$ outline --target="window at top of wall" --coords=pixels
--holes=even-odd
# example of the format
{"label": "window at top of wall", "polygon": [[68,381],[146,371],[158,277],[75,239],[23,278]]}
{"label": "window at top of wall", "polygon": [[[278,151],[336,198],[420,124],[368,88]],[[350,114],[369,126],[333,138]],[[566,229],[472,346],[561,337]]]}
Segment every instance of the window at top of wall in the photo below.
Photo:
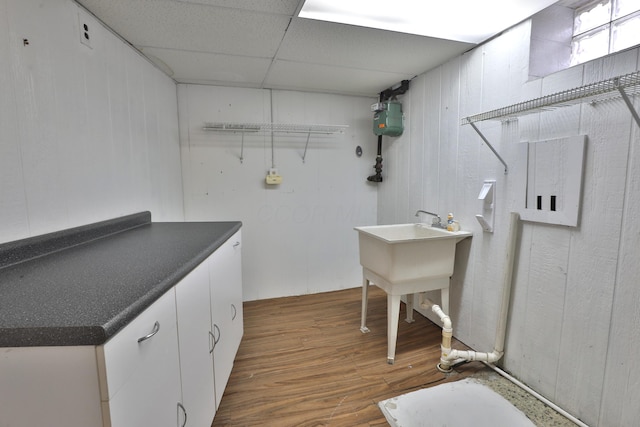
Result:
{"label": "window at top of wall", "polygon": [[584,62],[640,45],[640,0],[559,0],[557,3],[543,10],[531,18],[529,78],[539,78]]}
{"label": "window at top of wall", "polygon": [[571,42],[571,53],[570,66],[575,65],[640,44],[640,3],[636,0],[596,0],[588,3],[576,9],[574,15],[573,36]]}

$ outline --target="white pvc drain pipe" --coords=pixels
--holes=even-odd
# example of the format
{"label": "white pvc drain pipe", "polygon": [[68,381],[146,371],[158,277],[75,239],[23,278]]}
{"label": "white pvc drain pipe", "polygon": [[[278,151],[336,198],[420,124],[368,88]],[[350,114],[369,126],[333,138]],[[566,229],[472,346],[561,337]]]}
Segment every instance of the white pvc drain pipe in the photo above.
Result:
{"label": "white pvc drain pipe", "polygon": [[420,307],[430,309],[440,318],[443,323],[441,351],[441,358],[437,368],[443,372],[450,372],[452,365],[460,361],[481,361],[489,363],[493,363],[497,361],[503,356],[508,314],[511,295],[513,270],[518,233],[519,213],[513,212],[510,215],[509,233],[505,261],[501,307],[498,319],[494,348],[492,352],[478,352],[470,350],[459,350],[451,348],[451,340],[453,333],[452,322],[448,315],[442,311],[441,307],[426,298],[421,294]]}
{"label": "white pvc drain pipe", "polygon": [[450,317],[436,304],[424,297],[424,293],[420,294],[420,307],[430,309],[443,321],[441,352],[440,362],[436,367],[442,372],[447,373],[452,371],[452,365],[466,361],[481,361],[502,376],[527,392],[579,426],[584,427],[589,427],[577,418],[493,364],[503,357],[512,286],[512,280],[518,232],[519,214],[513,211],[510,215],[509,235],[507,245],[503,283],[503,288],[501,306],[496,332],[494,347],[492,352],[478,352],[470,350],[451,349],[451,341],[453,334],[453,327]]}

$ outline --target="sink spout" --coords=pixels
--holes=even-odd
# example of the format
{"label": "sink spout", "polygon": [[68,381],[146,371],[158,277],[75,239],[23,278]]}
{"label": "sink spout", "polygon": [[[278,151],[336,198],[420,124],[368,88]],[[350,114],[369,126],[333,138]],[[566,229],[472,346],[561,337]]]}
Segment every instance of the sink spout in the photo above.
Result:
{"label": "sink spout", "polygon": [[432,221],[432,227],[445,228],[441,222],[441,217],[437,214],[423,210],[417,210],[415,216],[418,217],[420,213],[422,213],[430,215],[434,217]]}

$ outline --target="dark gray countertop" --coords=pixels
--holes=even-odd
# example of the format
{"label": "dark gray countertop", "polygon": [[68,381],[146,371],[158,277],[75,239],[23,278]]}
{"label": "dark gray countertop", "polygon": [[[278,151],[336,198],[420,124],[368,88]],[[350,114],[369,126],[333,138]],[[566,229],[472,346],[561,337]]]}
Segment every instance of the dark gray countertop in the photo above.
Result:
{"label": "dark gray countertop", "polygon": [[0,347],[101,345],[161,296],[240,229],[242,222],[205,222],[153,223],[148,212],[0,245]]}

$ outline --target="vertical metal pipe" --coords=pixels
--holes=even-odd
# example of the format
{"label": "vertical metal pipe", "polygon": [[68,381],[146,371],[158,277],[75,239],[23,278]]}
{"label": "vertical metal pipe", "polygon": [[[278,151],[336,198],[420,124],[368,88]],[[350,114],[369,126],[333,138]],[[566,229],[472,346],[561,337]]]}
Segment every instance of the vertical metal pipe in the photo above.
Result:
{"label": "vertical metal pipe", "polygon": [[[376,173],[368,177],[367,176],[367,180],[371,182],[382,182],[383,178],[381,174],[382,168],[382,135],[378,135],[377,146],[377,151],[376,162],[374,166]],[[384,99],[383,92],[381,92],[379,96],[379,101],[383,103]]]}

